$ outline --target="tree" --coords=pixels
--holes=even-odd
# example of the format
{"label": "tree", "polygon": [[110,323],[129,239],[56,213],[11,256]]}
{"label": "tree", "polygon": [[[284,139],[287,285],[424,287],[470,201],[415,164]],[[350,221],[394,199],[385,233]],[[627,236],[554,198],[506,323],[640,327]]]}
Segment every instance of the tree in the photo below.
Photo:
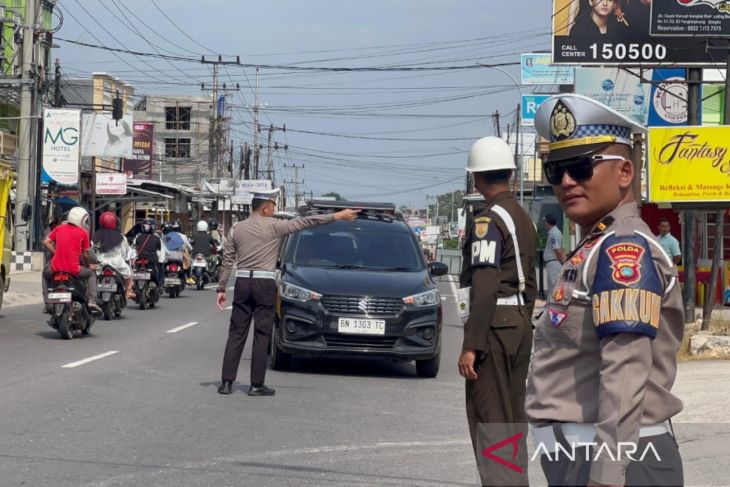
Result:
{"label": "tree", "polygon": [[334,192],[330,192],[320,195],[323,197],[334,197],[336,201],[341,201],[345,199],[338,193]]}

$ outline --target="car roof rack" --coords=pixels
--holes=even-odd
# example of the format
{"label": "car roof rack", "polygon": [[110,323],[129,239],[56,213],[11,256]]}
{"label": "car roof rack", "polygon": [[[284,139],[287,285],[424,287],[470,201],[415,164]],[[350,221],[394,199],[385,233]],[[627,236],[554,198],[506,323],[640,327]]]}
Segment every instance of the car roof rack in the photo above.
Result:
{"label": "car roof rack", "polygon": [[324,214],[336,212],[345,209],[351,209],[362,210],[357,217],[375,220],[390,221],[403,219],[401,214],[397,212],[395,204],[391,203],[378,203],[349,201],[345,200],[335,201],[311,200],[299,209],[300,214],[305,215]]}

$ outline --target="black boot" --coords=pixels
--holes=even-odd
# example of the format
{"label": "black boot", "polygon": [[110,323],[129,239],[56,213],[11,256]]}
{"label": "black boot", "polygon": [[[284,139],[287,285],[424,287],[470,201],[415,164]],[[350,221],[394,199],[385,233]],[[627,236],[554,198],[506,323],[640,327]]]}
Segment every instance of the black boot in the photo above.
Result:
{"label": "black boot", "polygon": [[221,384],[218,389],[218,393],[221,394],[228,395],[232,393],[232,387],[233,381],[231,380],[222,380]]}
{"label": "black boot", "polygon": [[250,396],[271,396],[275,395],[275,390],[266,386],[262,384],[258,386],[251,385],[247,393]]}

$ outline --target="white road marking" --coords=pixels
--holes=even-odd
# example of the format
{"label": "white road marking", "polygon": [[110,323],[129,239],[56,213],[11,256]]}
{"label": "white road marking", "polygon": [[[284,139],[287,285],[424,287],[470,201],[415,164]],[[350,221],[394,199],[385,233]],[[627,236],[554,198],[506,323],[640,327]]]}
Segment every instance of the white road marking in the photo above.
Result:
{"label": "white road marking", "polygon": [[204,289],[209,290],[209,289],[213,289],[217,288],[217,284],[212,284],[214,285],[208,285],[204,287]]}
{"label": "white road marking", "polygon": [[84,359],[78,361],[63,365],[62,368],[73,368],[107,357],[118,353],[118,351],[110,351],[97,355]]}
{"label": "white road marking", "polygon": [[229,291],[234,289],[236,287],[234,286],[230,286],[226,288],[228,291],[229,289]]}
{"label": "white road marking", "polygon": [[458,296],[458,292],[457,288],[456,283],[455,281],[450,281],[450,285],[452,292],[453,297],[455,298]]}
{"label": "white road marking", "polygon": [[186,324],[166,331],[168,332],[166,333],[176,333],[183,330],[199,324],[198,322],[190,322]]}

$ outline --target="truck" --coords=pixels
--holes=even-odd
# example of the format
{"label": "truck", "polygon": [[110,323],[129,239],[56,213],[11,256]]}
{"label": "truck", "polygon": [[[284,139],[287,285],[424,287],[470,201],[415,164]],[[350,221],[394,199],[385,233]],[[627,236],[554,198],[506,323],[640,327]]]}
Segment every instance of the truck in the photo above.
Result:
{"label": "truck", "polygon": [[10,195],[15,175],[11,167],[0,161],[0,309],[2,306],[4,294],[8,289],[10,284],[10,279],[9,275],[11,266],[12,254],[13,231]]}

